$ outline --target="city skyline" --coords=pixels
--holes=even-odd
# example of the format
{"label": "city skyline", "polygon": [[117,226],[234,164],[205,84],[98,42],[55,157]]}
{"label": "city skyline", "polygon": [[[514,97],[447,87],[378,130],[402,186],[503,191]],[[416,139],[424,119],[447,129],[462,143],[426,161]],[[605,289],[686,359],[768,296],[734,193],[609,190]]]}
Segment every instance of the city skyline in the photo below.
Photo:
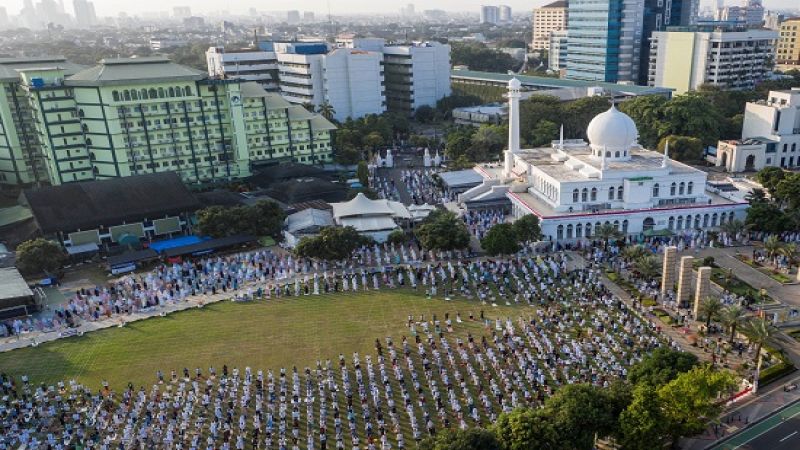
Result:
{"label": "city skyline", "polygon": [[[119,0],[94,0],[98,16],[118,15],[121,11],[131,15],[159,12],[172,14],[172,7],[189,6],[193,14],[205,14],[219,12],[223,10],[233,14],[244,13],[250,8],[255,8],[259,11],[276,11],[297,10],[321,12],[331,11],[333,15],[350,13],[357,11],[377,14],[398,13],[400,7],[413,1],[386,4],[367,0],[342,0],[335,2],[324,0],[304,0],[300,6],[296,0],[276,0],[266,4],[253,0],[229,0],[224,8],[220,8],[219,2],[208,0],[195,0],[191,2],[184,0],[139,0],[135,9],[130,8],[130,2]],[[551,0],[505,0],[497,1],[475,0],[432,0],[416,5],[418,10],[429,9],[440,9],[456,12],[471,12],[478,13],[482,5],[509,5],[515,13],[528,12],[534,8],[549,3]],[[796,0],[763,0],[765,9],[780,9],[797,7]],[[0,0],[0,7],[4,7],[10,15],[17,14],[22,8],[25,0]],[[72,0],[62,0],[67,13],[73,13]],[[700,0],[701,7],[716,5],[716,0]],[[731,0],[724,2],[729,5],[743,3]]]}

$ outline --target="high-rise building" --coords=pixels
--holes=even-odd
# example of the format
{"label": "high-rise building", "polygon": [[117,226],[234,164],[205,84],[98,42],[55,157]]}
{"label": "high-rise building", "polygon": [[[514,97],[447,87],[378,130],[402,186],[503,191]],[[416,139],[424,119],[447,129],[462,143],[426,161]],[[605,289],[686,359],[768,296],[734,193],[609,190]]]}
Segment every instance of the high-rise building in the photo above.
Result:
{"label": "high-rise building", "polygon": [[724,22],[737,22],[749,27],[762,27],[765,11],[761,0],[748,0],[744,6],[724,6],[716,8],[714,20]]}
{"label": "high-rise building", "polygon": [[[335,127],[322,117],[290,104],[275,93],[268,93],[255,82],[212,79],[202,72],[172,63],[163,57],[105,59],[96,66],[68,75],[68,71],[56,64],[46,65],[28,63],[16,71],[18,84],[23,94],[18,100],[29,107],[33,134],[40,137],[35,146],[41,154],[47,180],[52,184],[172,171],[191,183],[234,179],[248,176],[252,166],[286,160],[312,164],[330,161],[332,157],[330,131]],[[13,106],[7,98],[0,102],[0,111]],[[9,180],[3,172],[2,182],[22,185],[20,180]],[[12,162],[26,162],[25,155],[21,155]]]}
{"label": "high-rise building", "polygon": [[266,49],[244,49],[236,51],[226,51],[224,47],[210,47],[206,52],[206,58],[209,76],[226,79],[237,79],[257,82],[266,90],[272,92],[279,92],[278,60],[271,42],[266,44]]}
{"label": "high-rise building", "polygon": [[86,0],[73,0],[73,7],[77,25],[82,28],[87,28],[96,24],[97,20],[94,4],[90,1]]}
{"label": "high-rise building", "polygon": [[369,51],[356,48],[339,48],[331,50],[325,42],[292,42],[274,44],[278,62],[281,95],[290,102],[298,104],[310,104],[317,108],[324,104],[330,105],[334,111],[333,115],[338,120],[344,120],[349,117],[358,118],[368,114],[380,114],[386,110],[386,101],[382,66],[383,54],[376,51]]}
{"label": "high-rise building", "polygon": [[562,73],[566,71],[566,59],[568,52],[568,45],[567,30],[558,30],[550,33],[548,56],[548,69]]}
{"label": "high-rise building", "polygon": [[415,8],[414,4],[407,4],[406,6],[402,7],[401,6],[400,13],[401,17],[406,18],[413,18],[415,15]]}
{"label": "high-rise building", "polygon": [[411,115],[420,106],[435,106],[438,100],[451,94],[450,73],[450,46],[435,42],[420,42],[407,45],[390,45],[383,48],[383,66],[385,74],[386,100],[387,110]]}
{"label": "high-rise building", "polygon": [[496,6],[485,5],[481,6],[480,15],[480,24],[498,24],[499,20],[499,8]]}
{"label": "high-rise building", "polygon": [[675,89],[676,94],[697,89],[700,85],[709,84],[730,89],[753,89],[758,82],[768,78],[778,32],[764,29],[749,29],[741,27],[723,27],[718,26],[671,30],[652,33],[649,73],[649,85]]}
{"label": "high-rise building", "polygon": [[531,46],[533,50],[550,50],[551,33],[567,29],[568,12],[567,0],[558,0],[554,2],[533,10],[532,22],[533,26],[532,33],[533,37]]}
{"label": "high-rise building", "polygon": [[775,30],[780,30],[781,23],[784,19],[783,15],[773,11],[765,11],[764,18],[764,25],[763,23],[764,28]]}
{"label": "high-rise building", "polygon": [[295,10],[289,10],[291,11],[287,11],[287,23],[291,25],[300,23],[300,15],[299,11]]}
{"label": "high-rise building", "polygon": [[315,16],[314,12],[310,11],[304,11],[303,16],[303,22],[306,23],[313,23],[315,20]]}
{"label": "high-rise building", "polygon": [[512,11],[510,6],[504,5],[500,5],[498,9],[498,22],[500,23],[507,24],[512,22]]}
{"label": "high-rise building", "polygon": [[0,6],[0,29],[7,27],[9,24],[8,16],[7,11],[5,7]]}
{"label": "high-rise building", "polygon": [[787,19],[780,24],[780,35],[776,49],[776,69],[781,71],[796,70],[800,70],[800,17],[796,17]]}
{"label": "high-rise building", "polygon": [[636,82],[638,78],[639,62],[642,39],[642,25],[644,0],[611,0],[599,2],[595,0],[568,0],[568,45],[566,77],[572,79],[612,82]]}
{"label": "high-rise building", "polygon": [[642,21],[642,38],[640,44],[640,53],[638,61],[639,66],[637,84],[647,85],[650,53],[650,38],[655,31],[663,31],[672,26],[691,26],[698,13],[699,0],[674,0],[670,1],[658,0],[645,0]]}
{"label": "high-rise building", "polygon": [[177,7],[173,7],[173,14],[174,18],[181,19],[187,18],[191,16],[191,8],[188,6],[175,6]]}

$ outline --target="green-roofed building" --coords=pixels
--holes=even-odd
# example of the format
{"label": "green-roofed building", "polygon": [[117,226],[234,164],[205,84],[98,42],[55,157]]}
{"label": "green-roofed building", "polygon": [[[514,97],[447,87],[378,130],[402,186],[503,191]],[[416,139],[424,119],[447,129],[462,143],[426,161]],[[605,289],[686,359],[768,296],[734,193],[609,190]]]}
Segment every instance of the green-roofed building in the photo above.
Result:
{"label": "green-roofed building", "polygon": [[77,181],[104,179],[151,173],[174,171],[187,183],[208,183],[249,177],[253,165],[290,161],[317,164],[332,161],[331,131],[336,128],[320,115],[310,113],[301,106],[288,103],[277,94],[265,92],[256,82],[211,79],[205,73],[174,63],[163,57],[110,59],[102,60],[98,65],[71,73],[57,64],[30,66],[18,71],[18,82],[30,109],[48,181],[54,185]]}
{"label": "green-roofed building", "polygon": [[53,57],[19,58],[0,58],[0,184],[21,185],[37,184],[48,181],[48,176],[38,134],[34,122],[31,107],[21,83],[20,71],[44,67],[61,69],[66,76],[72,75],[85,68],[67,61],[62,57]]}

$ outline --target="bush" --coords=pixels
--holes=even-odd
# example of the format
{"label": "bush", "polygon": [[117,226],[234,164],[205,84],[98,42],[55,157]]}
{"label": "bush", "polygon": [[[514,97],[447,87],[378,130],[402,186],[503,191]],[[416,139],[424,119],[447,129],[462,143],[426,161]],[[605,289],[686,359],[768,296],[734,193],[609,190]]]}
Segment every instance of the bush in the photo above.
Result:
{"label": "bush", "polygon": [[715,262],[715,260],[713,256],[708,256],[703,259],[703,266],[712,267],[716,267]]}
{"label": "bush", "polygon": [[23,242],[17,247],[16,258],[16,264],[21,273],[30,275],[42,273],[51,274],[60,269],[67,259],[66,255],[62,250],[60,245],[56,242],[40,238]]}
{"label": "bush", "polygon": [[783,377],[797,370],[795,366],[787,362],[782,361],[761,371],[759,378],[759,387],[762,388],[766,385]]}
{"label": "bush", "polygon": [[653,299],[649,297],[647,297],[642,300],[642,306],[647,307],[657,306],[657,302]]}

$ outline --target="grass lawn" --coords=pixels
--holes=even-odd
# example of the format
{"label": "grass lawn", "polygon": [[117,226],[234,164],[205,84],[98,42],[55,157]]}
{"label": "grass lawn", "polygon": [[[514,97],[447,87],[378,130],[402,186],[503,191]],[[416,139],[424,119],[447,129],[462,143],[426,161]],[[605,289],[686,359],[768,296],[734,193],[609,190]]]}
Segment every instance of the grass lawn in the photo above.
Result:
{"label": "grass lawn", "polygon": [[430,316],[435,313],[444,326],[444,314],[449,311],[455,326],[455,312],[460,312],[464,322],[456,330],[457,334],[483,335],[483,327],[477,322],[467,321],[470,310],[478,317],[482,308],[490,318],[527,315],[533,308],[481,305],[478,301],[427,299],[423,295],[408,291],[372,291],[363,293],[314,296],[247,303],[222,302],[196,309],[132,323],[122,328],[113,328],[43,344],[36,348],[27,348],[0,354],[0,371],[17,376],[27,373],[35,383],[74,379],[93,388],[99,387],[102,380],[108,380],[113,388],[122,389],[129,380],[137,385],[155,383],[158,368],[167,376],[174,367],[180,374],[185,366],[192,372],[199,366],[205,373],[212,364],[220,372],[223,365],[277,370],[281,367],[313,367],[318,359],[336,359],[341,352],[349,359],[354,351],[373,354],[375,339],[392,336],[398,344],[402,335],[411,336],[405,325],[409,314]]}

